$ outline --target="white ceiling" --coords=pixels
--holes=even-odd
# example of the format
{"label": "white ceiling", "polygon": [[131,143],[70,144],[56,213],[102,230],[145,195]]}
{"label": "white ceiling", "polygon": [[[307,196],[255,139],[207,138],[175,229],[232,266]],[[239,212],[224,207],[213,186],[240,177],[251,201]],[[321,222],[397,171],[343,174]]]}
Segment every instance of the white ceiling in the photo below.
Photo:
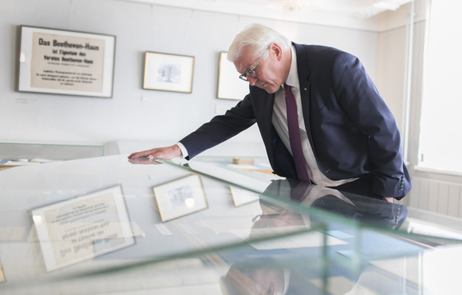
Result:
{"label": "white ceiling", "polygon": [[347,15],[358,18],[368,18],[388,10],[397,10],[401,5],[414,1],[412,0],[129,0],[127,1],[140,2],[195,9],[196,8],[206,9],[208,6],[210,10],[222,10],[222,12],[229,12],[229,6],[245,7],[244,11],[249,10],[254,11],[259,9],[267,11],[270,10],[282,13],[295,13],[314,12],[331,13]]}
{"label": "white ceiling", "polygon": [[378,30],[377,23],[373,17],[382,12],[397,10],[401,5],[414,1],[412,0],[118,0],[121,1],[136,2],[166,6],[239,15],[246,16],[299,22],[306,23],[312,23],[346,27],[370,30],[374,31]]}
{"label": "white ceiling", "polygon": [[344,14],[359,18],[368,18],[384,11],[389,10],[396,10],[402,5],[410,2],[414,0],[206,0],[204,1],[215,2],[245,3],[250,6],[266,6],[275,10],[301,12],[313,11],[329,13]]}

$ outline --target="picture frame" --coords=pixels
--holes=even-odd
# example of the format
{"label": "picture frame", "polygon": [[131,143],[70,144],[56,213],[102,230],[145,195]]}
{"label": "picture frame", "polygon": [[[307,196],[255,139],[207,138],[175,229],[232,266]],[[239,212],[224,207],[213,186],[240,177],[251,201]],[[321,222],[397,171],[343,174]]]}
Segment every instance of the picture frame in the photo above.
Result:
{"label": "picture frame", "polygon": [[75,31],[38,27],[27,26],[21,25],[20,30],[20,46],[17,91],[24,92],[81,96],[87,96],[103,98],[112,98],[113,92],[116,36],[110,35]]}
{"label": "picture frame", "polygon": [[260,195],[254,192],[247,190],[235,187],[236,186],[230,186],[230,188],[233,200],[235,207],[239,207],[259,200],[260,196]]}
{"label": "picture frame", "polygon": [[83,196],[32,210],[32,216],[39,240],[47,271],[52,271],[93,258],[100,255],[118,250],[135,244],[134,236],[121,187],[120,185]]}
{"label": "picture frame", "polygon": [[217,98],[221,99],[236,100],[243,100],[245,96],[249,93],[249,86],[248,82],[243,81],[239,78],[239,74],[236,70],[235,65],[227,60],[227,52],[220,52],[219,63],[218,85]]}
{"label": "picture frame", "polygon": [[172,54],[156,52],[151,52],[147,51],[145,54],[145,63],[143,85],[143,89],[187,93],[192,93],[192,89],[194,72],[194,64],[195,60],[194,56]]}
{"label": "picture frame", "polygon": [[208,205],[200,176],[193,174],[155,187],[153,188],[162,222],[166,222],[207,209]]}

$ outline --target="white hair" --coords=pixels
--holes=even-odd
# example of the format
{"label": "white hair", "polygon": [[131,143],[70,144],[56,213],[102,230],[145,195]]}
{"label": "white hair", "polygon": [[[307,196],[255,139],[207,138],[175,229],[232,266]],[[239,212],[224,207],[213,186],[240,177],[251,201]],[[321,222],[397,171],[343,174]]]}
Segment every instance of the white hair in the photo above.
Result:
{"label": "white hair", "polygon": [[252,24],[247,26],[237,35],[232,43],[229,48],[227,58],[231,62],[235,62],[240,56],[241,52],[243,48],[249,46],[253,48],[256,54],[260,54],[269,47],[271,43],[275,43],[283,49],[290,48],[291,43],[289,39],[283,35],[276,31],[270,28],[260,24]]}

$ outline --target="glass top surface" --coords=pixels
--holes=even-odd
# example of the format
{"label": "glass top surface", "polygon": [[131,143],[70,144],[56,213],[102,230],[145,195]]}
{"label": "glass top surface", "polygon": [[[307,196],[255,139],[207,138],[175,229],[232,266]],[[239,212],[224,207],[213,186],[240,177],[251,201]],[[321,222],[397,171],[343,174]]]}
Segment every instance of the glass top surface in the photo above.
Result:
{"label": "glass top surface", "polygon": [[0,169],[4,166],[9,167],[20,166],[34,164],[45,163],[55,161],[59,161],[79,159],[104,156],[104,146],[100,145],[65,144],[58,144],[26,143],[0,142]]}
{"label": "glass top surface", "polygon": [[[355,288],[373,288],[377,294],[383,294],[367,284],[366,275],[382,274],[391,263],[394,270],[405,258],[409,267],[414,259],[427,253],[430,244],[457,244],[458,240],[410,234],[403,228],[408,213],[405,206],[349,192],[319,187],[277,177],[261,167],[246,169],[223,163],[209,163],[194,161],[183,164],[166,161],[158,162],[145,160],[129,161],[122,155],[18,167],[0,171],[0,294],[28,294],[33,290],[49,294],[73,294],[166,291],[161,294],[265,294],[270,291],[276,294],[299,294],[309,286],[313,291],[307,294],[343,294]],[[413,294],[419,281],[410,280],[408,294]],[[405,273],[393,273],[400,283]]]}

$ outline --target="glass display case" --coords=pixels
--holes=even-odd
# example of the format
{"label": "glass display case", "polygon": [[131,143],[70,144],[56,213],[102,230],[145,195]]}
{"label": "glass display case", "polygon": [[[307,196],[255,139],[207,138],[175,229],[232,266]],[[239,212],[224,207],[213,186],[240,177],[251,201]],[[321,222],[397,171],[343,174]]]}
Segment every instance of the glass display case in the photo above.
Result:
{"label": "glass display case", "polygon": [[22,143],[4,142],[0,142],[0,169],[5,168],[42,163],[47,163],[55,161],[61,161],[79,159],[104,156],[104,146],[100,145],[59,144]]}
{"label": "glass display case", "polygon": [[460,240],[454,237],[408,233],[407,207],[351,192],[319,187],[281,178],[261,169],[242,169],[229,164],[192,161],[185,163],[168,161],[128,160],[125,154],[13,168],[0,171],[0,294],[296,294],[452,294],[444,291],[455,286],[459,264],[454,262],[461,255]]}

